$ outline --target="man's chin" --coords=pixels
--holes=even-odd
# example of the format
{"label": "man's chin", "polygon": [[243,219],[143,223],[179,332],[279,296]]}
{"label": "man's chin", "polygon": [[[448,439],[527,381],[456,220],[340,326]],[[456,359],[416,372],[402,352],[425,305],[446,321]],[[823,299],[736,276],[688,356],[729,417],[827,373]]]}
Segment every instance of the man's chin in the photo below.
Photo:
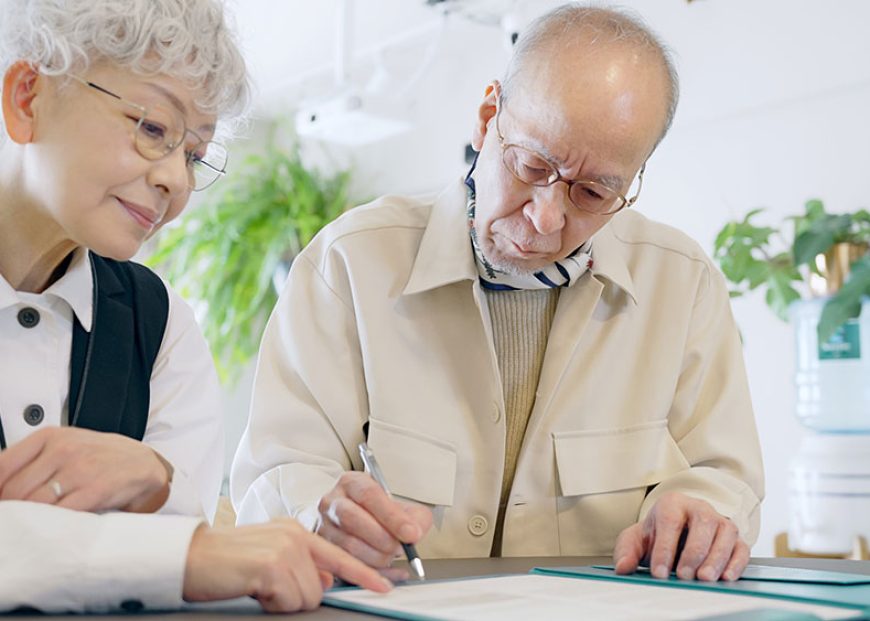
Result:
{"label": "man's chin", "polygon": [[513,259],[500,256],[494,259],[490,259],[490,263],[496,270],[512,276],[527,276],[539,271],[550,262],[541,259],[535,260]]}

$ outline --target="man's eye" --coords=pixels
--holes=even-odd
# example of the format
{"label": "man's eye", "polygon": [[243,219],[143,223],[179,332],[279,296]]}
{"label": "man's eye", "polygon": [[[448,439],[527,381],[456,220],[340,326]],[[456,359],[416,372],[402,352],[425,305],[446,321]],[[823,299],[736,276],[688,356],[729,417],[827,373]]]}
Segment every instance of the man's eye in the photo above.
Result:
{"label": "man's eye", "polygon": [[547,177],[549,174],[549,170],[545,168],[526,163],[520,163],[518,169],[520,175],[525,178],[532,179],[539,179]]}
{"label": "man's eye", "polygon": [[588,186],[582,186],[582,195],[585,199],[595,201],[599,201],[604,200],[604,196],[600,193],[594,189]]}

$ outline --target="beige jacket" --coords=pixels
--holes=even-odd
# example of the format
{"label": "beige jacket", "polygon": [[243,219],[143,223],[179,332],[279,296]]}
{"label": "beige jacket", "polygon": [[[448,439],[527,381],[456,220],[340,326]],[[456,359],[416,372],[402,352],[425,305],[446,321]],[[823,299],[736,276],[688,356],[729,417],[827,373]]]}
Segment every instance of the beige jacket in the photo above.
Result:
{"label": "beige jacket", "polygon": [[[367,434],[394,494],[434,506],[434,526],[418,549],[422,557],[488,557],[498,508],[505,447],[504,402],[486,302],[478,281],[467,228],[463,185],[459,182],[433,201],[389,196],[349,212],[322,231],[297,259],[267,328],[260,353],[250,420],[233,465],[231,492],[241,523],[289,514],[312,526],[317,500],[333,486],[342,471],[363,469],[356,447]],[[756,540],[763,483],[761,458],[737,333],[723,280],[697,245],[681,233],[628,210],[614,217],[594,238],[594,269],[561,293],[505,518],[503,555],[609,555],[619,532],[645,515],[663,492],[674,490],[704,499],[734,521],[749,544]]]}

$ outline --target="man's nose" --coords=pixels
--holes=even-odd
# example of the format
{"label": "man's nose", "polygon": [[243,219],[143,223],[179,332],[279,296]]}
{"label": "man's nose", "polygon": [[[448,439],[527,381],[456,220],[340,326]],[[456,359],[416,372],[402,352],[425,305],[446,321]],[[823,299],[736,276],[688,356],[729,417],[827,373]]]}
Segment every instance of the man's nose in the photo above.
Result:
{"label": "man's nose", "polygon": [[533,225],[538,233],[542,235],[548,235],[558,232],[564,227],[567,210],[570,206],[568,202],[567,191],[563,184],[558,183],[543,187],[536,187],[533,200],[527,204],[524,210],[526,216]]}

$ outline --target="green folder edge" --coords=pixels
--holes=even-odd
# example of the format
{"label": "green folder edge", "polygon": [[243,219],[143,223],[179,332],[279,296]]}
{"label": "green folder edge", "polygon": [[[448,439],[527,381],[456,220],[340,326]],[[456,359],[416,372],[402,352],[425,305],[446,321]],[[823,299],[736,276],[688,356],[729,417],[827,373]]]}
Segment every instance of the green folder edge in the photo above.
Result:
{"label": "green folder edge", "polygon": [[584,579],[615,581],[674,588],[693,589],[749,596],[758,598],[790,601],[838,607],[854,610],[860,614],[859,618],[870,617],[870,585],[865,584],[849,585],[824,585],[802,582],[768,581],[754,580],[727,582],[710,582],[681,580],[672,575],[666,579],[655,578],[649,575],[635,574],[619,575],[614,573],[612,569],[603,569],[599,566],[579,566],[577,567],[536,567],[531,570],[531,574],[551,575]]}

